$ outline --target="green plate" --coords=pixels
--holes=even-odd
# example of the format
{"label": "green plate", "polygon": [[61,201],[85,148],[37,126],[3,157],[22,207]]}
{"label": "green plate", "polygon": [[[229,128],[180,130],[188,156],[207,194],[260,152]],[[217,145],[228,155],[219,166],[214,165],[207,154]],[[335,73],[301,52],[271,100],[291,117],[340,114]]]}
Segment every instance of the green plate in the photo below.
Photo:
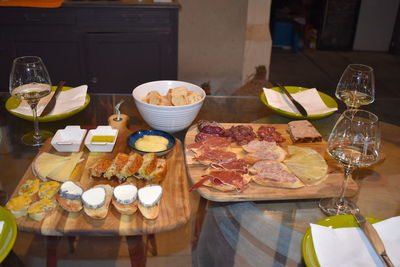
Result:
{"label": "green plate", "polygon": [[[302,243],[302,253],[306,266],[311,267],[320,267],[314,248],[313,243],[311,232],[311,228],[308,228],[303,238]],[[323,226],[331,226],[334,228],[357,227],[359,226],[352,215],[339,215],[335,216],[327,217],[314,223]],[[371,223],[376,223],[382,220],[375,218],[366,216],[366,219]]]}
{"label": "green plate", "polygon": [[[48,122],[60,120],[70,117],[78,113],[84,109],[90,102],[90,98],[89,94],[86,94],[86,97],[84,105],[79,108],[65,113],[40,117],[38,117],[38,121],[41,122]],[[33,116],[24,115],[22,114],[11,111],[13,109],[17,108],[22,100],[19,99],[12,96],[7,100],[5,105],[8,112],[15,116],[26,120],[33,121]],[[71,89],[74,87],[64,87],[63,86],[62,91],[66,91]],[[56,86],[53,86],[53,90],[55,90]]]}
{"label": "green plate", "polygon": [[[285,111],[274,107],[268,104],[268,102],[264,93],[265,92],[262,92],[260,98],[261,100],[266,106],[274,111],[279,114],[286,117],[294,119],[304,119],[304,117],[300,114]],[[327,107],[332,108],[338,108],[338,105],[334,99],[328,95],[318,91],[318,93],[320,96],[322,100],[326,105]],[[293,86],[285,86],[285,87],[291,94],[306,90],[310,89],[308,88]],[[325,113],[321,114],[316,114],[307,116],[307,119],[313,120],[314,119],[319,119],[330,115],[334,113],[335,111]],[[278,88],[280,87],[274,87],[269,89],[274,90],[278,92],[283,92]]]}
{"label": "green plate", "polygon": [[6,209],[0,206],[0,221],[4,221],[3,228],[0,234],[0,264],[8,254],[12,248],[15,242],[17,234],[17,227],[16,222],[12,214]]}

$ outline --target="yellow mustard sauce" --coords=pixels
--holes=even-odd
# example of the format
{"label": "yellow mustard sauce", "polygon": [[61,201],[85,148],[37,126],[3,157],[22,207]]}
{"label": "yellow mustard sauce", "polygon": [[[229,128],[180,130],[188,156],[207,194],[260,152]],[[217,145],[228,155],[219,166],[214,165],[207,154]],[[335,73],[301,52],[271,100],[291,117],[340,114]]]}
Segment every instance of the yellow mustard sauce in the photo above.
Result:
{"label": "yellow mustard sauce", "polygon": [[136,149],[147,152],[157,152],[161,151],[166,150],[168,145],[168,141],[165,137],[153,135],[146,135],[136,141],[135,144]]}
{"label": "yellow mustard sauce", "polygon": [[113,143],[115,138],[115,136],[101,135],[94,135],[96,136],[92,136],[91,142],[106,142]]}

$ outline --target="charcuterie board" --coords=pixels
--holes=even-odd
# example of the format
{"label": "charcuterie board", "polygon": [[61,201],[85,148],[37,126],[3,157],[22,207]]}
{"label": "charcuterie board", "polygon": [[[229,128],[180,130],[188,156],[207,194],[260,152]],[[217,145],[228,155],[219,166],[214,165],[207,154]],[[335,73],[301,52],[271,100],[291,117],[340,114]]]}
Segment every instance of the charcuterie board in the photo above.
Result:
{"label": "charcuterie board", "polygon": [[[197,192],[203,197],[211,201],[224,202],[255,201],[278,200],[305,199],[313,199],[329,197],[336,197],[339,195],[341,186],[344,178],[343,171],[340,165],[326,153],[326,141],[321,142],[297,144],[295,146],[309,147],[319,152],[324,158],[328,165],[328,176],[325,180],[318,184],[294,189],[271,187],[263,186],[250,182],[245,189],[241,192],[234,191],[226,192],[219,191],[210,187],[202,186],[197,189]],[[195,163],[191,160],[194,156],[193,152],[185,148],[185,157],[188,169],[189,179],[192,185],[199,181],[204,174],[205,166]],[[287,140],[280,145],[285,149],[289,145],[293,145],[288,133],[286,124],[270,124],[267,126],[273,126]],[[196,125],[188,129],[185,139],[185,146],[194,143],[195,136],[198,132]],[[356,194],[358,188],[356,183],[350,178],[345,196],[351,196]],[[225,129],[229,128],[234,125],[249,125],[256,131],[262,124],[256,124],[222,123]]]}
{"label": "charcuterie board", "polygon": [[[184,163],[184,156],[181,142],[176,139],[176,145],[165,157],[167,161],[167,173],[164,179],[161,183],[163,190],[163,194],[160,203],[160,213],[156,220],[147,220],[141,215],[139,211],[132,215],[122,215],[111,205],[110,205],[107,217],[101,220],[94,219],[86,215],[83,210],[77,213],[71,213],[64,210],[59,206],[48,216],[41,221],[35,221],[27,216],[16,219],[19,231],[38,233],[45,235],[118,235],[122,236],[148,234],[175,229],[183,225],[189,220],[190,212],[190,208],[188,187],[186,171]],[[82,145],[83,156],[84,160],[76,166],[70,178],[71,181],[79,182],[85,190],[99,184],[109,184],[114,187],[120,184],[115,180],[109,180],[89,177],[89,169],[98,158],[102,156],[106,152],[90,152]],[[112,155],[116,155],[119,152],[129,152],[126,142],[126,138],[130,133],[130,131],[120,131]],[[31,165],[29,166],[12,196],[15,197],[21,185],[28,179],[34,178]],[[60,155],[68,155],[69,153],[56,152],[51,144],[49,139],[40,150],[37,156],[44,152],[48,152]],[[137,180],[136,185],[139,188],[145,185]]]}

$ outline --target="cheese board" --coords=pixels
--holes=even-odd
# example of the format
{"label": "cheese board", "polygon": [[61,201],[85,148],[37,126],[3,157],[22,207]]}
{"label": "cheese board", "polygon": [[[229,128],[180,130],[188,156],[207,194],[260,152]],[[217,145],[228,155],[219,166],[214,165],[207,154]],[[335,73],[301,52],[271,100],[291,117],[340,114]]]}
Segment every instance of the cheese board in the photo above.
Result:
{"label": "cheese board", "polygon": [[[222,192],[210,187],[201,186],[195,190],[203,197],[209,200],[219,202],[261,201],[280,200],[313,199],[331,197],[335,197],[339,195],[341,186],[344,178],[342,169],[340,165],[326,153],[326,141],[322,140],[321,142],[295,144],[296,146],[312,148],[323,156],[328,166],[327,178],[318,184],[305,186],[300,188],[283,188],[263,186],[257,184],[253,182],[249,183],[242,192],[233,191],[227,192]],[[197,126],[194,125],[189,128],[184,140],[185,148],[185,159],[187,166],[189,179],[192,186],[200,181],[204,174],[205,166],[192,161],[194,153],[185,146],[195,143],[195,137],[198,132]],[[288,124],[268,124],[267,126],[275,127],[276,131],[280,133],[285,140],[280,146],[287,151],[287,146],[293,145],[290,137],[287,132]],[[220,123],[226,130],[232,126],[240,125],[251,126],[255,131],[264,124],[228,123]],[[352,196],[356,194],[358,188],[354,180],[350,179],[345,196]]]}
{"label": "cheese board", "polygon": [[[176,144],[173,148],[167,155],[163,156],[166,160],[167,164],[167,171],[165,177],[160,183],[163,190],[163,194],[159,204],[159,214],[157,218],[153,220],[145,219],[140,212],[130,215],[122,215],[116,210],[114,206],[110,205],[107,216],[103,219],[95,219],[90,217],[82,210],[79,212],[67,212],[58,205],[50,214],[40,221],[36,221],[27,216],[16,219],[18,230],[52,236],[63,235],[91,235],[95,236],[100,235],[113,235],[120,236],[150,234],[175,229],[185,224],[189,220],[190,214],[189,191],[183,153],[182,144],[179,140],[176,140]],[[90,177],[90,169],[97,160],[105,155],[106,152],[90,152],[86,147],[82,145],[80,150],[82,154],[83,161],[77,164],[69,178],[69,181],[78,182],[84,190],[91,188],[96,185],[105,184],[115,187],[119,185],[118,180],[114,179],[109,180],[102,178],[94,178]],[[127,138],[134,130],[129,130],[123,125],[113,125],[113,128],[119,128],[119,133],[113,151],[108,153],[109,156],[115,157],[118,153],[123,152],[129,153],[130,149],[127,145]],[[32,167],[33,162],[26,171],[11,197],[16,197],[20,188],[26,181],[35,177]],[[51,153],[57,155],[67,156],[71,153],[61,152],[57,152],[51,145],[50,138],[41,148],[34,160],[42,153]],[[151,183],[151,182],[136,179],[132,178],[132,182],[139,188],[143,187]],[[111,118],[108,122],[112,125]]]}

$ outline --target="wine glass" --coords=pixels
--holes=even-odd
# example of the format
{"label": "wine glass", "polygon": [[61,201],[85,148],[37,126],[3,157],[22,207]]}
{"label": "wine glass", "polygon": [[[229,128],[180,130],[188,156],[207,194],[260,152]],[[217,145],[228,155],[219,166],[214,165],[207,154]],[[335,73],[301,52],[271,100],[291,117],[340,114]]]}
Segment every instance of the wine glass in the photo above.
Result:
{"label": "wine glass", "polygon": [[371,165],[378,161],[380,150],[380,131],[378,121],[378,117],[374,114],[368,111],[356,109],[347,109],[341,116],[336,123],[329,137],[327,147],[327,152],[337,161],[343,165],[344,169],[344,179],[339,198],[321,199],[319,206],[327,215],[350,214],[352,210],[356,209],[350,200],[345,199],[345,193],[349,179],[353,171],[359,167],[366,167]]}
{"label": "wine glass", "polygon": [[366,65],[358,64],[349,64],[343,73],[338,83],[335,94],[337,98],[343,101],[346,105],[348,110],[352,108],[358,109],[361,105],[367,105],[373,102],[375,97],[375,84],[374,73],[373,68]]}
{"label": "wine glass", "polygon": [[47,70],[41,58],[36,56],[25,56],[14,59],[10,75],[10,82],[9,89],[12,96],[27,101],[31,108],[33,113],[34,125],[34,131],[26,134],[22,138],[23,143],[28,145],[37,146],[41,145],[45,140],[53,135],[51,131],[39,130],[37,115],[37,106],[40,99],[51,93],[51,81]]}

